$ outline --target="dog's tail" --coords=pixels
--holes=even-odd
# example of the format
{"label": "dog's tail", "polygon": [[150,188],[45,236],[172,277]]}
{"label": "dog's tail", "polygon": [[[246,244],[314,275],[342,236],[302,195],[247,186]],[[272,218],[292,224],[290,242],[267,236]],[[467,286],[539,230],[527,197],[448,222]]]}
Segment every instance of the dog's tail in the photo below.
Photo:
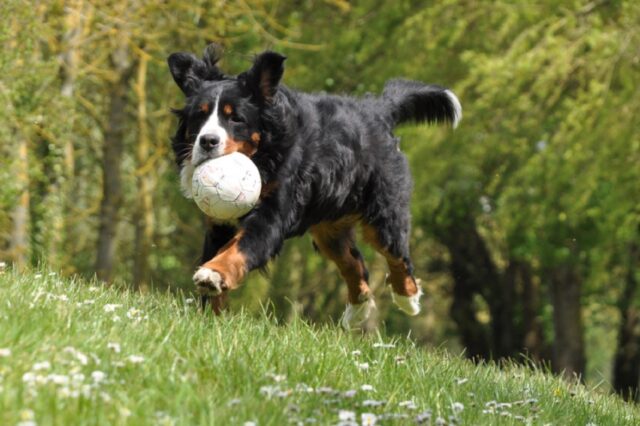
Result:
{"label": "dog's tail", "polygon": [[392,126],[408,121],[433,123],[450,122],[455,129],[462,117],[462,107],[457,97],[452,91],[437,85],[428,85],[420,82],[400,79],[389,80],[385,85],[382,96],[386,109],[391,112]]}

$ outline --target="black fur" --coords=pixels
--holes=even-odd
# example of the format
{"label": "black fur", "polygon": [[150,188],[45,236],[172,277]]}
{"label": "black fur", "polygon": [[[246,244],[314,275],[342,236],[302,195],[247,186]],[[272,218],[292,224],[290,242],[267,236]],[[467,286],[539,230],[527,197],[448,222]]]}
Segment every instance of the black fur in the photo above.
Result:
{"label": "black fur", "polygon": [[[173,142],[177,163],[182,166],[189,161],[194,139],[207,116],[198,111],[198,106],[214,100],[221,92],[220,99],[233,105],[235,118],[220,117],[222,127],[238,140],[256,131],[261,135],[259,146],[252,158],[260,171],[264,186],[274,187],[250,213],[240,219],[236,226],[245,230],[238,246],[246,256],[248,270],[261,267],[279,252],[285,239],[303,234],[312,226],[321,222],[334,221],[349,215],[357,215],[361,221],[376,228],[380,245],[398,259],[404,259],[410,270],[408,243],[410,224],[409,204],[412,182],[406,157],[400,152],[397,139],[392,132],[395,126],[405,121],[455,123],[458,119],[457,100],[443,87],[404,80],[393,80],[386,84],[382,97],[367,96],[361,98],[324,94],[310,94],[294,91],[280,84],[285,57],[270,51],[256,57],[253,67],[236,77],[226,76],[216,67],[218,50],[210,49],[202,61],[190,54],[179,53],[169,56],[169,66],[174,78],[187,97],[186,106],[177,112],[180,120]],[[215,238],[208,232],[203,261],[209,259],[221,245],[234,234],[227,226]],[[360,258],[359,252],[353,247],[352,256]]]}

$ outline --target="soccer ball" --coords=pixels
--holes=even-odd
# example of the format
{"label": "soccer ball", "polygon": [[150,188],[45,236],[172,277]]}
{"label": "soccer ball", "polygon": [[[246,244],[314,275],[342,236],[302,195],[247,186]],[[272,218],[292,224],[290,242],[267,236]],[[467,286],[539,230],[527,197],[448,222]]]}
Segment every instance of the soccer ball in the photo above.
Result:
{"label": "soccer ball", "polygon": [[258,202],[261,190],[261,178],[258,170],[254,163],[245,155],[237,152],[206,161],[195,169],[192,180],[192,192],[194,201],[203,212],[212,218],[223,221],[236,219],[249,212]]}

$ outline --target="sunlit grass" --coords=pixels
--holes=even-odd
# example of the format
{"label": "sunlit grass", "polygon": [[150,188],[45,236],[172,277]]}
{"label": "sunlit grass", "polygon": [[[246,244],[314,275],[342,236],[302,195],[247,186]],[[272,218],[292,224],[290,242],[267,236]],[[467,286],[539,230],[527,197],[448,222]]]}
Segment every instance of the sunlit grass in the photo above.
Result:
{"label": "sunlit grass", "polygon": [[537,371],[516,367],[479,366],[443,352],[418,349],[408,340],[394,341],[375,335],[365,337],[348,335],[336,327],[313,327],[298,319],[288,326],[279,326],[266,317],[255,318],[239,313],[217,318],[197,312],[194,299],[167,294],[141,295],[78,280],[61,279],[53,272],[19,274],[8,272],[0,275],[0,425],[31,424],[209,424],[230,425],[254,422],[260,425],[278,425],[301,422],[320,424],[366,424],[375,420],[383,424],[437,424],[439,418],[448,424],[587,424],[608,425],[637,424],[640,411],[616,398],[575,384],[569,384]]}

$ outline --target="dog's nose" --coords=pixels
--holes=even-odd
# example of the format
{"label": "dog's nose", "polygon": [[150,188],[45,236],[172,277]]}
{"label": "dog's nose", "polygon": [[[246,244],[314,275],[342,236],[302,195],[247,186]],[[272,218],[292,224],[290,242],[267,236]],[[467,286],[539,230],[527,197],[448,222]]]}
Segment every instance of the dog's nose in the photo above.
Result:
{"label": "dog's nose", "polygon": [[220,141],[219,137],[213,134],[207,134],[200,136],[200,145],[204,151],[210,151],[220,143]]}

